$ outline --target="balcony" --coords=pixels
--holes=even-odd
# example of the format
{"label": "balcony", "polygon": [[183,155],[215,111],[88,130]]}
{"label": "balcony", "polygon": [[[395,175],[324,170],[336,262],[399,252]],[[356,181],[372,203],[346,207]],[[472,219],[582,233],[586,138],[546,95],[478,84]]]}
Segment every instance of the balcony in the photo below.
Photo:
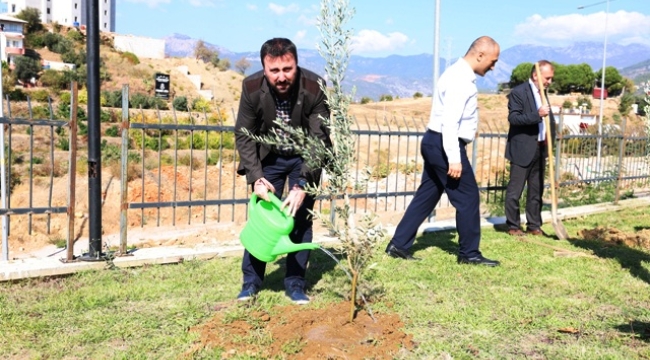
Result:
{"label": "balcony", "polygon": [[18,55],[24,55],[25,51],[25,49],[24,48],[12,47],[6,47],[5,50],[7,55],[11,54]]}

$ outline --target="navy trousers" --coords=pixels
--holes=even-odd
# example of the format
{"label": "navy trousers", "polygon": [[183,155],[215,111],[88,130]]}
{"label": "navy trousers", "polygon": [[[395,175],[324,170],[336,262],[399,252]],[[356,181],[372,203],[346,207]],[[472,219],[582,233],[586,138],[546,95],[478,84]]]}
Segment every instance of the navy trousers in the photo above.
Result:
{"label": "navy trousers", "polygon": [[479,192],[474,173],[468,159],[465,142],[458,139],[461,157],[462,171],[460,179],[448,178],[448,160],[443,148],[442,139],[442,134],[428,130],[423,137],[421,144],[421,151],[424,161],[424,168],[421,183],[396,229],[393,239],[388,243],[401,250],[407,250],[413,245],[419,227],[430,214],[438,203],[444,191],[456,210],[456,225],[459,236],[459,257],[473,257],[481,255],[479,248],[481,231],[480,226]]}
{"label": "navy trousers", "polygon": [[[278,155],[271,153],[262,162],[264,176],[275,188],[275,194],[280,200],[287,180],[290,189],[298,183],[303,160],[298,156],[286,156]],[[313,222],[309,210],[313,209],[314,201],[313,196],[307,194],[301,206],[294,217],[294,229],[289,235],[292,242],[297,243],[311,243],[313,238],[312,226]],[[304,278],[310,253],[309,249],[287,254],[286,263],[286,272],[284,282],[285,288],[289,289],[296,286],[304,288],[305,284]],[[253,283],[257,288],[261,287],[265,272],[266,262],[258,260],[245,249],[242,262],[243,280],[244,287]]]}

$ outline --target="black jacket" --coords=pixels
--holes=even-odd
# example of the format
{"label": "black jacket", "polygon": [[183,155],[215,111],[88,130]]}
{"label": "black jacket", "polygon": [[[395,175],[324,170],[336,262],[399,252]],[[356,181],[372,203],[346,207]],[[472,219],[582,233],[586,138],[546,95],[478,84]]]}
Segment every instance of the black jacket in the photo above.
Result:
{"label": "black jacket", "polygon": [[[526,168],[532,161],[538,146],[539,124],[543,119],[538,114],[538,110],[530,84],[527,81],[513,88],[508,96],[508,108],[509,112],[508,117],[508,121],[510,125],[506,146],[505,157],[510,161],[515,164]],[[555,138],[555,120],[552,111],[549,115],[549,119],[551,134],[551,139],[547,139],[548,146],[552,146]],[[547,157],[547,151],[543,155]]]}
{"label": "black jacket", "polygon": [[[264,176],[262,168],[262,161],[271,151],[271,147],[256,142],[242,133],[240,129],[245,128],[254,134],[263,136],[269,133],[272,128],[278,127],[274,122],[276,118],[276,107],[274,97],[262,70],[245,78],[243,82],[239,108],[235,128],[236,146],[240,156],[240,163],[238,169],[238,175],[245,175],[249,184]],[[329,118],[329,109],[326,102],[326,94],[320,89],[319,80],[325,83],[323,79],[311,71],[298,67],[292,98],[291,123],[293,127],[301,127],[309,133],[331,146],[331,142],[328,131],[319,118]],[[301,170],[301,176],[311,182],[316,181],[320,176],[321,169],[310,169],[305,162]]]}

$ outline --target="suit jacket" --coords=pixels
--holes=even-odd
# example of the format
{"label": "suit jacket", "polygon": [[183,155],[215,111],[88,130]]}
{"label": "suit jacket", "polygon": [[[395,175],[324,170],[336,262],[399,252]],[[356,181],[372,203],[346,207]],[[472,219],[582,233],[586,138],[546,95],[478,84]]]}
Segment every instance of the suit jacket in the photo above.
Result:
{"label": "suit jacket", "polygon": [[[262,160],[273,150],[270,146],[258,143],[242,133],[241,129],[245,128],[255,135],[265,136],[274,128],[279,127],[273,122],[277,119],[275,99],[262,70],[245,78],[243,82],[238,113],[235,128],[236,146],[240,156],[240,163],[237,171],[239,175],[246,175],[247,183],[251,184],[264,175],[262,168]],[[325,81],[311,71],[298,67],[292,95],[291,125],[295,127],[301,127],[311,135],[316,137],[331,147],[328,129],[324,126],[319,117],[328,118],[329,114],[325,93],[321,89],[318,81]],[[311,182],[317,181],[320,176],[321,169],[311,169],[305,161],[301,170],[301,176]]]}
{"label": "suit jacket", "polygon": [[[505,157],[514,164],[524,167],[526,167],[532,163],[538,144],[539,124],[544,119],[538,115],[538,110],[530,84],[527,81],[513,88],[508,96],[508,121],[510,125],[506,146]],[[548,146],[553,146],[555,138],[555,120],[553,114],[549,113],[549,119],[551,134],[551,139],[547,139]],[[547,157],[547,150],[542,156]]]}

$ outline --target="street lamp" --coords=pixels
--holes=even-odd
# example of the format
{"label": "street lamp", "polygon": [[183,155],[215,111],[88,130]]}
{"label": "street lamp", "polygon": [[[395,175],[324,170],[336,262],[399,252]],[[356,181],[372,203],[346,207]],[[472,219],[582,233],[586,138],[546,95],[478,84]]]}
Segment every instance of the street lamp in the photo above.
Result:
{"label": "street lamp", "polygon": [[604,103],[606,59],[607,43],[608,28],[607,30],[608,21],[609,5],[610,1],[616,1],[614,0],[607,0],[596,3],[588,5],[578,7],[577,9],[583,9],[589,7],[606,3],[605,22],[604,26],[605,34],[603,49],[603,57],[601,73],[600,99],[599,114],[598,127],[597,150],[597,157],[596,172],[600,173],[601,154],[602,144],[602,126]]}
{"label": "street lamp", "polygon": [[435,5],[434,43],[433,66],[433,79],[432,98],[432,102],[435,97],[435,92],[439,76],[439,51],[440,17],[440,0],[436,0]]}

